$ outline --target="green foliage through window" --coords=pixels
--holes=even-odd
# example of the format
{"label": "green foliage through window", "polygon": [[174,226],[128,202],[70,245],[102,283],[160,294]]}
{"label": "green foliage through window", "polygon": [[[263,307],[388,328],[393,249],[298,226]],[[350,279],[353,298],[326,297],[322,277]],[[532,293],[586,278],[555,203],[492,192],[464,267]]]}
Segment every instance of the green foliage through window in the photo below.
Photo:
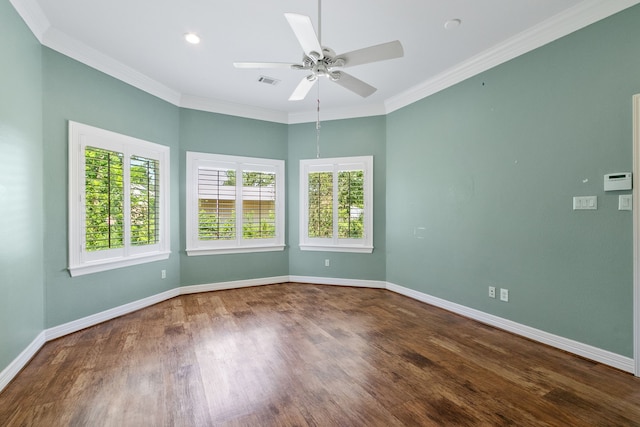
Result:
{"label": "green foliage through window", "polygon": [[85,154],[85,246],[87,251],[94,251],[107,249],[120,248],[124,246],[124,216],[123,157],[122,153],[91,147],[86,147]]}
{"label": "green foliage through window", "polygon": [[154,244],[159,241],[159,166],[159,161],[137,156],[132,156],[130,160],[130,200],[131,244],[135,246]]}
{"label": "green foliage through window", "polygon": [[308,192],[309,190],[308,199],[309,210],[308,231],[309,237],[318,238],[331,238],[333,234],[333,174],[330,172],[317,172],[308,174]]}
{"label": "green foliage through window", "polygon": [[[86,147],[85,152],[85,246],[87,251],[97,251],[124,247],[125,208],[124,179],[124,159],[122,153],[93,147]],[[130,199],[130,240],[132,245],[136,246],[154,244],[159,241],[159,208],[158,204],[159,178],[159,161],[136,156],[132,156],[129,163]]]}
{"label": "green foliage through window", "polygon": [[[358,239],[363,238],[364,230],[364,171],[360,170],[353,171],[340,171],[337,175],[337,183],[338,187],[337,202],[338,217],[337,232],[338,238],[345,239],[353,238]],[[334,219],[333,184],[334,174],[330,172],[309,172],[308,177],[308,201],[309,205],[308,220],[308,238],[332,238],[334,231]]]}
{"label": "green foliage through window", "polygon": [[338,173],[338,234],[339,238],[362,238],[364,227],[364,173],[361,169],[357,171],[342,171]]}

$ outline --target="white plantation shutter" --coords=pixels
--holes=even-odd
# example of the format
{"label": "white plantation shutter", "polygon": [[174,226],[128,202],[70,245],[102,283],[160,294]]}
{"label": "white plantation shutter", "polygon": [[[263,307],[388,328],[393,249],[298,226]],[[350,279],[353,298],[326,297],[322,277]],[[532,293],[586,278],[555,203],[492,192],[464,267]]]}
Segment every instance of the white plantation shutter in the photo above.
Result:
{"label": "white plantation shutter", "polygon": [[160,162],[155,159],[135,155],[130,157],[129,179],[130,183],[130,239],[131,245],[138,246],[157,244],[160,239],[160,201],[161,197],[160,180]]}
{"label": "white plantation shutter", "polygon": [[368,156],[355,157],[318,159],[300,160],[300,250],[308,250],[369,253],[373,251],[373,156]]}
{"label": "white plantation shutter", "polygon": [[188,152],[187,157],[187,255],[202,255],[222,253],[272,251],[284,249],[284,161]]}
{"label": "white plantation shutter", "polygon": [[339,238],[356,239],[360,239],[364,237],[365,210],[364,207],[364,170],[360,169],[355,170],[341,171],[338,172],[338,233]]}
{"label": "white plantation shutter", "polygon": [[308,196],[308,205],[307,236],[313,238],[333,238],[333,172],[309,172],[307,181],[309,186],[307,194]]}
{"label": "white plantation shutter", "polygon": [[91,252],[124,247],[124,180],[123,153],[94,147],[88,146],[84,150],[85,169],[84,182],[84,250]]}
{"label": "white plantation shutter", "polygon": [[274,238],[276,231],[276,174],[272,172],[254,171],[243,171],[242,176],[243,232],[243,239],[253,239]]}
{"label": "white plantation shutter", "polygon": [[169,231],[169,147],[70,121],[69,130],[69,272],[75,276],[154,261],[168,258],[170,253]]}
{"label": "white plantation shutter", "polygon": [[235,239],[236,231],[236,221],[235,217],[236,203],[236,185],[227,185],[231,171],[226,169],[216,169],[198,168],[198,239],[203,240],[208,240]]}

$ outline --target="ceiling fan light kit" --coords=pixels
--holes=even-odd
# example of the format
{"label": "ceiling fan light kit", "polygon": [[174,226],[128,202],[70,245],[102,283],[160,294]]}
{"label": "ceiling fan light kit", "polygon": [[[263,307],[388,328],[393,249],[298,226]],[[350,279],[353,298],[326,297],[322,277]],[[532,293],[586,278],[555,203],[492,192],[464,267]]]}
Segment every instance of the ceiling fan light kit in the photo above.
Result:
{"label": "ceiling fan light kit", "polygon": [[307,71],[311,73],[303,78],[289,98],[290,101],[304,100],[307,95],[319,77],[325,77],[356,94],[366,98],[371,95],[378,89],[340,69],[344,68],[402,57],[404,53],[402,45],[398,40],[337,55],[332,49],[321,45],[320,6],[319,2],[318,21],[318,34],[317,36],[309,16],[292,13],[284,14],[298,41],[304,52],[301,64],[265,62],[235,62],[234,67],[239,68],[255,68],[259,69],[274,68],[284,68]]}

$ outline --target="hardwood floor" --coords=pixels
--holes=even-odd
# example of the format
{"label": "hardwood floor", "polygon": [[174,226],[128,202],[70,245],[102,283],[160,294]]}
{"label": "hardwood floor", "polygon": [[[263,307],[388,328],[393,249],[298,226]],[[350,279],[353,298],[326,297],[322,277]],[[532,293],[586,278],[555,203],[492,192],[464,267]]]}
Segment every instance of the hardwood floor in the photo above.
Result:
{"label": "hardwood floor", "polygon": [[640,378],[527,340],[385,290],[321,286],[292,283],[181,296],[47,343],[28,365],[0,395],[0,426],[465,426],[621,426],[640,425]]}

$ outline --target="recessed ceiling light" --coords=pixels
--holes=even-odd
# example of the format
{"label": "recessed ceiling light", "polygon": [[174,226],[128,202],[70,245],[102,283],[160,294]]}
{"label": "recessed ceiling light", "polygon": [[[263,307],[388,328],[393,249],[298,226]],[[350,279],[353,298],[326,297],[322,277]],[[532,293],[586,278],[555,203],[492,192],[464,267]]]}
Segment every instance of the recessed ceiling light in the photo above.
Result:
{"label": "recessed ceiling light", "polygon": [[200,38],[197,34],[193,33],[186,33],[184,36],[186,41],[192,44],[196,44],[200,43]]}
{"label": "recessed ceiling light", "polygon": [[452,19],[445,22],[444,27],[445,29],[450,30],[454,29],[460,26],[462,21],[459,19]]}

